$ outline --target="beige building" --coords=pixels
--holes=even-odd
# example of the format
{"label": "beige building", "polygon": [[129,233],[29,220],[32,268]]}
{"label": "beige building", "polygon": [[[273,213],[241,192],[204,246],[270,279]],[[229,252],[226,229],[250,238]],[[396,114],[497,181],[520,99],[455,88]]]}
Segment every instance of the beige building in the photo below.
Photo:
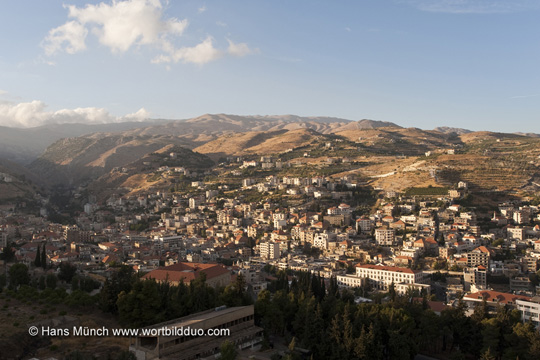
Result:
{"label": "beige building", "polygon": [[[136,355],[137,360],[147,360],[164,358],[171,359],[186,360],[206,358],[213,358],[219,353],[221,344],[227,340],[235,344],[238,349],[243,349],[254,346],[262,342],[263,329],[254,325],[254,305],[229,308],[218,308],[202,312],[166,322],[161,323],[142,329],[139,333],[146,331],[148,335],[140,335],[131,340],[129,350]],[[215,336],[208,336],[211,331]]]}
{"label": "beige building", "polygon": [[475,267],[479,265],[486,267],[490,266],[489,265],[490,255],[490,251],[484,246],[480,246],[466,254],[467,262],[467,266],[471,267]]}
{"label": "beige building", "polygon": [[472,288],[474,291],[483,290],[487,290],[487,272],[485,267],[481,265],[480,266],[465,268],[464,271],[464,291],[471,291]]}
{"label": "beige building", "polygon": [[522,317],[522,321],[525,322],[531,321],[536,328],[540,330],[540,296],[536,296],[529,300],[521,299],[517,299],[516,302],[517,310],[521,312]]}
{"label": "beige building", "polygon": [[279,259],[281,256],[280,248],[279,243],[273,242],[265,242],[259,244],[259,249],[261,258],[269,260]]}
{"label": "beige building", "polygon": [[231,281],[231,272],[220,264],[186,263],[178,263],[168,266],[159,268],[150,272],[142,277],[144,279],[152,279],[158,282],[166,281],[173,285],[177,285],[182,282],[188,285],[192,281],[204,276],[208,285],[215,287],[227,286]]}
{"label": "beige building", "polygon": [[375,239],[377,244],[383,246],[390,246],[394,245],[395,230],[393,229],[389,229],[385,227],[381,228],[377,228],[375,231]]}
{"label": "beige building", "polygon": [[361,265],[356,267],[356,276],[360,278],[365,278],[375,289],[387,291],[393,282],[397,293],[405,293],[409,287],[420,289],[425,288],[429,292],[429,285],[424,285],[424,273],[421,271],[398,267],[373,265]]}

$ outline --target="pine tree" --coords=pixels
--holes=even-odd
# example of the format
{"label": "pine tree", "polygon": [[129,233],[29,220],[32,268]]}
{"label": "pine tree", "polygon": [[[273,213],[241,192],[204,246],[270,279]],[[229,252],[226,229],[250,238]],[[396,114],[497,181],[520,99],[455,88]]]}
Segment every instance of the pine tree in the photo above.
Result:
{"label": "pine tree", "polygon": [[38,245],[36,254],[34,262],[34,265],[37,267],[41,267],[41,261],[40,246]]}

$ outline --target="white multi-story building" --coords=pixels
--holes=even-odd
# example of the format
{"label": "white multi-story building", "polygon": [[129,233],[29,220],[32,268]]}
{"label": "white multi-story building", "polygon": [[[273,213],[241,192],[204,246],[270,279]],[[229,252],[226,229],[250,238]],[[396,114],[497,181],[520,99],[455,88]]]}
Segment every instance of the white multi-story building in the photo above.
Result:
{"label": "white multi-story building", "polygon": [[189,199],[189,207],[190,209],[194,209],[196,208],[204,202],[205,198],[200,196],[196,196]]}
{"label": "white multi-story building", "polygon": [[528,207],[521,207],[521,208],[513,213],[513,218],[514,222],[518,224],[522,224],[530,222],[531,214],[531,209]]}
{"label": "white multi-story building", "polygon": [[475,267],[481,265],[485,267],[489,266],[490,255],[490,251],[484,246],[480,246],[466,254],[467,262],[467,267]]}
{"label": "white multi-story building", "polygon": [[523,240],[524,230],[523,228],[515,227],[508,227],[507,230],[507,236],[510,240],[511,239]]}
{"label": "white multi-story building", "polygon": [[326,233],[319,233],[317,234],[316,234],[313,240],[313,247],[316,247],[320,249],[328,249],[328,244],[330,240],[328,234]]}
{"label": "white multi-story building", "polygon": [[259,249],[261,258],[269,260],[279,259],[281,255],[280,250],[279,243],[271,242],[267,242],[259,244]]}
{"label": "white multi-story building", "polygon": [[375,285],[389,285],[392,283],[402,283],[402,282],[410,284],[417,283],[423,283],[424,279],[424,275],[422,271],[409,269],[409,268],[374,265],[361,265],[356,267],[356,275],[360,277],[364,277],[375,283]]}
{"label": "white multi-story building", "polygon": [[531,321],[536,328],[540,330],[540,296],[535,296],[529,300],[517,299],[516,302],[517,309],[521,314],[522,321],[525,322]]}
{"label": "white multi-story building", "polygon": [[356,220],[356,229],[358,233],[362,232],[367,233],[365,232],[370,232],[371,230],[372,221],[368,218],[366,217],[362,217]]}
{"label": "white multi-story building", "polygon": [[350,275],[337,277],[338,285],[342,286],[351,287],[361,286],[367,281],[374,289],[387,291],[392,284],[394,284],[396,292],[400,294],[405,294],[408,288],[411,288],[420,290],[425,289],[429,294],[430,286],[423,283],[424,281],[424,273],[421,271],[398,267],[383,266],[375,265],[361,265],[356,267],[356,276]]}
{"label": "white multi-story building", "polygon": [[377,244],[383,246],[390,246],[394,245],[395,230],[393,229],[383,228],[379,228],[375,230],[375,239]]}
{"label": "white multi-story building", "polygon": [[351,288],[360,287],[364,285],[366,280],[365,278],[361,278],[357,276],[353,275],[338,275],[336,278],[337,282],[339,286],[349,287]]}
{"label": "white multi-story building", "polygon": [[471,267],[465,268],[463,272],[464,274],[464,291],[471,291],[476,292],[480,290],[487,290],[487,274],[486,267],[480,265],[476,267]]}

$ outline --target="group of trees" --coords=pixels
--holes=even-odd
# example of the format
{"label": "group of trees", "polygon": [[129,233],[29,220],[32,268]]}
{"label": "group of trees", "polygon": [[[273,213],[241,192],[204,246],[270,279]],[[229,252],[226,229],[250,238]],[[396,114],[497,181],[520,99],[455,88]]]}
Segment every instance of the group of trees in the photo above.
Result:
{"label": "group of trees", "polygon": [[40,250],[40,246],[38,245],[36,256],[34,261],[34,265],[37,267],[42,267],[43,269],[47,269],[47,261],[46,250],[46,246],[44,243],[41,252]]}
{"label": "group of trees", "polygon": [[[39,276],[31,276],[29,269],[24,263],[15,263],[9,269],[9,283],[5,275],[0,276],[0,292],[7,284],[10,296],[26,300],[30,299],[35,300],[39,299],[54,304],[64,303],[70,306],[91,306],[95,304],[97,300],[97,296],[91,296],[89,293],[101,286],[100,282],[86,276],[76,275],[77,268],[71,264],[67,263],[61,263],[59,267],[58,277],[53,271]],[[71,294],[66,291],[66,284],[71,286]],[[64,287],[58,286],[59,281],[64,283]]]}
{"label": "group of trees", "polygon": [[127,326],[138,327],[145,326],[177,318],[223,305],[232,306],[250,305],[253,301],[245,290],[245,281],[241,274],[237,276],[236,281],[224,288],[215,289],[207,284],[203,273],[188,285],[181,282],[177,286],[164,282],[159,283],[153,280],[141,280],[133,273],[132,269],[126,266],[121,266],[117,270],[105,284],[101,294],[100,304],[104,311],[118,314],[121,322]]}
{"label": "group of trees", "polygon": [[[335,278],[324,279],[317,275],[301,272],[292,277],[284,271],[277,271],[267,290],[261,291],[255,304],[255,322],[265,329],[267,341],[275,336],[290,343],[288,358],[300,358],[301,349],[306,349],[312,353],[314,359],[411,359],[420,352],[428,354],[450,353],[453,359],[475,358],[486,359],[540,359],[540,334],[531,323],[522,323],[519,312],[501,306],[490,312],[486,303],[479,303],[471,317],[466,315],[466,305],[460,301],[457,307],[449,307],[439,315],[429,309],[427,298],[414,299],[411,294],[400,296],[391,290],[385,304],[379,303],[383,296],[369,304],[355,304],[353,292],[339,289]],[[97,303],[105,312],[116,314],[125,326],[140,327],[184,316],[223,305],[238,306],[252,304],[251,296],[247,293],[245,279],[240,275],[227,287],[215,289],[207,284],[203,274],[189,284],[172,285],[166,282],[159,283],[152,280],[141,280],[129,266],[119,266],[106,282],[100,294],[93,297],[83,290],[90,291],[97,285],[94,280],[78,276],[69,265],[60,266],[59,276],[49,274],[41,276],[38,281],[32,281],[24,264],[14,264],[9,271],[11,293],[26,299],[43,299],[51,303],[63,303],[76,306],[93,306]],[[65,289],[56,287],[58,281],[71,282],[73,292],[68,295]]]}
{"label": "group of trees", "polygon": [[473,316],[465,316],[466,306],[462,301],[457,307],[444,310],[439,316],[429,309],[426,297],[415,302],[410,296],[388,296],[389,300],[386,304],[355,304],[353,293],[339,291],[334,279],[330,280],[328,287],[318,275],[302,274],[289,285],[286,274],[282,271],[269,289],[261,292],[256,303],[256,320],[266,331],[267,335],[276,335],[295,342],[295,346],[312,351],[313,359],[411,359],[420,352],[428,354],[449,353],[456,359],[468,357],[491,359],[540,359],[540,335],[531,324],[522,324],[518,311],[510,311],[501,306],[494,315],[489,315],[485,303],[478,306]]}

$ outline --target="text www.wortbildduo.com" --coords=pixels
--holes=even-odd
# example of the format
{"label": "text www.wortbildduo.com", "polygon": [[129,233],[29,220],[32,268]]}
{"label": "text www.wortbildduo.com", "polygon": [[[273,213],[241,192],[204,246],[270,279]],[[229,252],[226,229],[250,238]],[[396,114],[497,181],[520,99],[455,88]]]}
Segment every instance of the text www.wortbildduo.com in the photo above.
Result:
{"label": "text www.wortbildduo.com", "polygon": [[168,327],[154,328],[132,329],[115,328],[109,329],[104,327],[100,328],[93,328],[78,326],[71,328],[60,328],[31,326],[28,331],[31,336],[49,336],[54,337],[58,336],[101,337],[106,337],[111,336],[115,337],[160,336],[230,336],[230,329],[198,329],[187,327]]}

